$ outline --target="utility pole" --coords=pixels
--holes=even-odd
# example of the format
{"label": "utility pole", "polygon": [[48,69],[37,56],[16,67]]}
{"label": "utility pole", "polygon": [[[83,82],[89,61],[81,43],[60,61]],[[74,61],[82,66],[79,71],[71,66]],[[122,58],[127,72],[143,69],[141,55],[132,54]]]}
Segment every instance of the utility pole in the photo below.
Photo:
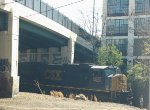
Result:
{"label": "utility pole", "polygon": [[95,27],[94,29],[95,25],[95,0],[93,0],[93,17],[92,30],[92,40],[93,52],[92,51],[93,55],[92,58],[93,56],[93,61],[95,64],[95,57],[94,59],[95,55],[94,50],[95,50],[94,37],[93,39],[94,35],[94,33]]}
{"label": "utility pole", "polygon": [[93,17],[92,30],[92,36],[94,36],[94,31],[95,27],[94,29],[95,23],[95,0],[93,0]]}

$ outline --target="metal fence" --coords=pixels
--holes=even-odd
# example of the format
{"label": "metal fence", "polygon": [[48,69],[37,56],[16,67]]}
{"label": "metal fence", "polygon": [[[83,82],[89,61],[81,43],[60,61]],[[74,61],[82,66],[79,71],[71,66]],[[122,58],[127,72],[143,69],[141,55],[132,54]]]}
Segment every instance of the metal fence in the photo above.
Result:
{"label": "metal fence", "polygon": [[58,11],[52,7],[50,6],[46,3],[41,0],[14,0],[17,2],[36,11],[45,16],[49,18],[62,25],[68,29],[74,32],[79,36],[85,39],[86,41],[87,39],[87,37],[91,37],[92,36],[83,29],[67,17],[62,14]]}

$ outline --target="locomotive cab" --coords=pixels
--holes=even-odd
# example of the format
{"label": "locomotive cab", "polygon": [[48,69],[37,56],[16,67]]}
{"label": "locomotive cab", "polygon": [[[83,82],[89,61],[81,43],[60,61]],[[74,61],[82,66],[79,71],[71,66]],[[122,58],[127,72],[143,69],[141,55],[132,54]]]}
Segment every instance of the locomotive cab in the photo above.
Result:
{"label": "locomotive cab", "polygon": [[91,88],[92,87],[96,89],[110,91],[120,92],[123,91],[127,91],[127,78],[124,74],[120,74],[117,72],[117,68],[116,67],[104,66],[91,66],[92,82]]}
{"label": "locomotive cab", "polygon": [[111,87],[111,81],[112,79],[107,76],[114,75],[116,73],[116,69],[114,67],[104,66],[91,66],[92,81],[92,83],[91,87],[93,87],[100,90],[105,90],[109,91]]}

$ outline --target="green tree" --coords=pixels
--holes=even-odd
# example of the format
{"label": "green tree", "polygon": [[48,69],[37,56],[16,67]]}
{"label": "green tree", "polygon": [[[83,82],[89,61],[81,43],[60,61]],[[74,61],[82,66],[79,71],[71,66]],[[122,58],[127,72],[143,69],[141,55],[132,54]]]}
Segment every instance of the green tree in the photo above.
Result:
{"label": "green tree", "polygon": [[144,105],[146,108],[148,101],[148,66],[147,66],[141,62],[139,62],[136,64],[128,70],[128,83],[132,84],[131,85],[131,87],[133,91],[133,99],[134,97],[133,101],[134,105],[139,106],[139,99],[142,94],[144,98]]}
{"label": "green tree", "polygon": [[98,64],[101,65],[113,65],[119,67],[122,63],[122,53],[115,47],[117,46],[111,45],[108,46],[99,48],[98,55]]}
{"label": "green tree", "polygon": [[133,83],[135,81],[139,81],[143,83],[147,81],[148,81],[148,67],[142,63],[140,62],[138,62],[138,63],[134,65],[131,69],[128,70],[128,79],[130,83]]}

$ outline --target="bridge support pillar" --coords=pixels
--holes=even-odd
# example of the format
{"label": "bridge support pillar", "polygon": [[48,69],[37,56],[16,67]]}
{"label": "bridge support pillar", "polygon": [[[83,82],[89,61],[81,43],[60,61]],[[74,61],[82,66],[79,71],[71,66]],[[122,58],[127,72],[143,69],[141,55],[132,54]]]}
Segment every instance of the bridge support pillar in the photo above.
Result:
{"label": "bridge support pillar", "polygon": [[61,47],[61,57],[62,59],[61,63],[64,64],[70,64],[74,63],[74,54],[75,46],[75,42],[71,37],[68,41],[68,46],[65,46]]}
{"label": "bridge support pillar", "polygon": [[75,40],[72,38],[71,37],[68,43],[68,54],[67,52],[68,56],[68,60],[70,64],[74,63],[74,58],[75,44]]}
{"label": "bridge support pillar", "polygon": [[11,12],[9,13],[8,14],[8,20],[7,18],[8,23],[4,24],[8,27],[6,30],[2,31],[0,31],[0,97],[12,97],[18,93],[19,91],[19,84],[18,67],[18,54],[19,30],[19,16],[16,16],[15,13]]}

